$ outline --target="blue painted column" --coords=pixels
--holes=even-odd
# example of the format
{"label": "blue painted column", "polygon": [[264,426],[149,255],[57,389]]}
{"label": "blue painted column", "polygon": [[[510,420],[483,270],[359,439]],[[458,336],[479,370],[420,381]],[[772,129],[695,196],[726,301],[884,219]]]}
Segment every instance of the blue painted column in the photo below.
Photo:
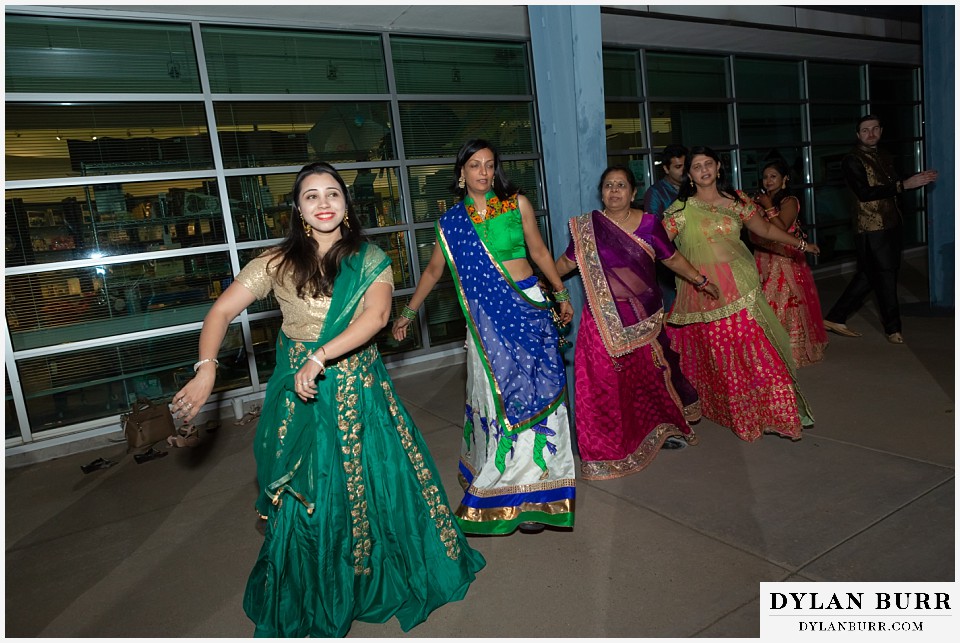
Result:
{"label": "blue painted column", "polygon": [[955,308],[954,272],[955,268],[955,175],[955,6],[924,5],[922,9],[925,160],[923,169],[935,169],[940,173],[937,182],[926,188],[927,206],[927,227],[930,303],[934,307]]}
{"label": "blue painted column", "polygon": [[[555,257],[563,252],[570,241],[568,219],[601,206],[597,187],[601,173],[606,166],[606,150],[600,6],[548,6],[530,5],[528,10],[539,122],[545,173],[542,184],[547,196]],[[585,297],[579,273],[574,272],[566,280],[576,314],[568,336],[574,342]],[[566,351],[569,399],[573,405],[573,349]]]}

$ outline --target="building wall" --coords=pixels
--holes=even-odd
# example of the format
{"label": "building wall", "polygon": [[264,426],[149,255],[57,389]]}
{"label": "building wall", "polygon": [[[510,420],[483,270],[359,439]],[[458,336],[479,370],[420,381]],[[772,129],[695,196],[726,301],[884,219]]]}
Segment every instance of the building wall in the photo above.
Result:
{"label": "building wall", "polygon": [[[352,89],[353,94],[322,92],[295,96],[248,89],[213,92],[202,66],[196,89],[184,95],[157,85],[149,96],[101,88],[86,96],[83,83],[51,91],[23,91],[12,98],[9,67],[7,154],[28,143],[9,121],[46,115],[47,120],[68,123],[76,112],[52,104],[66,97],[112,104],[99,114],[101,133],[117,138],[146,138],[121,125],[130,109],[145,101],[199,131],[209,124],[220,133],[251,129],[250,107],[267,108],[283,141],[269,141],[269,132],[220,142],[200,154],[201,167],[141,168],[132,181],[101,166],[95,178],[81,180],[64,169],[70,158],[24,154],[6,170],[7,203],[41,189],[59,204],[79,189],[81,198],[164,209],[188,192],[193,208],[215,207],[214,216],[180,239],[207,235],[199,242],[176,251],[141,248],[136,257],[76,260],[39,268],[30,260],[7,265],[8,314],[5,319],[8,453],[117,430],[118,414],[132,391],[167,394],[179,383],[164,360],[150,368],[165,373],[159,380],[121,378],[134,357],[178,355],[177,362],[192,363],[204,302],[246,262],[283,233],[285,200],[295,167],[292,160],[255,167],[244,161],[240,148],[311,144],[309,127],[316,113],[283,124],[282,108],[364,102],[364,124],[384,116],[396,126],[392,150],[380,158],[332,157],[352,183],[370,169],[377,175],[376,198],[390,202],[389,216],[378,222],[379,242],[407,266],[396,285],[398,306],[407,299],[425,262],[420,249],[429,248],[433,211],[440,207],[444,186],[430,180],[450,164],[452,151],[431,147],[433,140],[459,141],[464,132],[443,129],[447,117],[425,117],[423,135],[412,136],[411,108],[465,109],[482,98],[453,86],[449,77],[467,69],[443,60],[422,76],[426,89],[398,89],[397,70],[388,64],[383,87]],[[604,149],[608,160],[637,163],[643,180],[654,181],[657,147],[650,125],[655,105],[671,99],[644,91],[650,57],[690,56],[719,61],[731,84],[719,101],[730,123],[730,136],[720,144],[740,176],[739,106],[750,102],[733,91],[740,58],[796,63],[799,77],[809,79],[809,65],[853,64],[863,83],[846,107],[862,111],[870,106],[871,70],[915,70],[922,60],[917,23],[835,14],[794,7],[718,7],[620,6],[599,8],[599,38],[595,21],[573,22],[573,35],[592,48],[609,68],[615,52],[636,58],[641,85],[635,95],[606,95],[602,77],[558,66],[522,71],[536,83],[527,89],[498,89],[492,99],[505,108],[504,119],[521,122],[526,104],[532,111],[526,141],[506,151],[511,167],[540,209],[542,230],[560,252],[568,212],[555,175],[543,176],[544,155],[536,125],[555,105],[557,91],[547,83],[569,82],[581,94],[607,98],[604,126],[622,127],[635,142]],[[188,37],[196,41],[202,26],[304,28],[342,35],[361,34],[390,44],[412,35],[468,39],[531,46],[530,18],[525,6],[386,6],[382,7],[314,6],[92,6],[7,7],[7,13],[68,18],[91,17],[190,24]],[[144,288],[137,271],[157,283],[200,274],[204,292],[186,317],[159,308],[138,327],[122,319],[108,332],[105,320],[90,318],[79,345],[56,325],[27,336],[11,328],[9,292],[42,300],[44,292],[68,301],[74,289],[89,290],[107,275]],[[268,302],[245,312],[228,337],[224,350],[235,364],[234,376],[223,380],[220,402],[260,394],[270,371],[269,347],[278,320],[276,307]],[[413,346],[393,347],[396,362],[431,358],[454,351],[463,331],[454,317],[436,323],[450,306],[435,300],[432,324],[425,313]],[[62,407],[65,388],[99,379],[129,379],[122,387],[102,385],[91,397],[105,408],[93,419],[78,418]],[[834,187],[814,176],[809,132],[792,142],[804,157],[808,209],[817,201],[817,189]],[[77,210],[12,208],[28,228],[32,211],[38,225],[84,216],[82,203]],[[46,394],[48,410],[60,414],[62,421],[44,424],[31,421],[27,399]],[[132,286],[111,294],[97,288],[98,296],[130,311],[145,304]],[[528,65],[552,56],[550,29],[527,50]],[[603,140],[606,133],[593,131],[602,120],[576,116],[585,140]],[[488,74],[485,83],[497,86],[505,69],[494,60],[475,72]],[[183,81],[181,62],[163,59],[167,83]],[[916,164],[924,147],[920,131],[903,137],[904,146],[914,145]],[[243,228],[231,220],[247,205],[254,215]],[[179,141],[193,162],[197,160],[193,139]],[[811,101],[804,99],[797,120],[809,119]],[[592,191],[581,187],[578,211],[590,200]],[[321,75],[337,77],[339,66],[325,63]],[[65,316],[86,314],[61,305],[53,312]],[[898,107],[901,111],[919,108],[919,98]],[[77,382],[62,384],[63,373],[72,371]],[[716,96],[704,96],[692,102],[717,103]],[[922,217],[925,205],[918,201],[912,209]],[[334,140],[332,148],[357,149]],[[557,124],[540,121],[544,133]],[[444,89],[429,89],[441,77]],[[342,118],[335,108],[329,119]]]}

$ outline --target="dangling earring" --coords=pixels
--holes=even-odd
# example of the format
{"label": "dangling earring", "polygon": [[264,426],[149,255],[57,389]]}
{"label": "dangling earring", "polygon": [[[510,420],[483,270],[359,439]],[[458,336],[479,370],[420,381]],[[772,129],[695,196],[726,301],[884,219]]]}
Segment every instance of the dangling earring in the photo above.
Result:
{"label": "dangling earring", "polygon": [[495,180],[496,182],[495,176],[491,178],[491,189],[492,191],[495,187]]}
{"label": "dangling earring", "polygon": [[305,220],[301,212],[301,219],[304,232],[307,237],[310,237],[312,228],[311,227]]}
{"label": "dangling earring", "polygon": [[695,184],[692,178],[691,178],[689,182],[691,188],[695,187]]}
{"label": "dangling earring", "polygon": [[458,186],[461,190],[465,188],[465,180],[463,176],[464,175],[461,175],[458,181]]}
{"label": "dangling earring", "polygon": [[349,219],[349,217],[345,215],[344,220],[343,218],[343,223],[348,230],[352,229]]}

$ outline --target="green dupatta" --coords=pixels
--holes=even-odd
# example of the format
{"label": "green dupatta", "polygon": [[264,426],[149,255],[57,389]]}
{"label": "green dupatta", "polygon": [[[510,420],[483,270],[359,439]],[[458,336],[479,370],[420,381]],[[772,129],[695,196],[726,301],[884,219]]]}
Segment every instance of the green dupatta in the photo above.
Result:
{"label": "green dupatta", "polygon": [[[313,512],[317,499],[317,491],[324,482],[304,473],[315,470],[310,460],[325,452],[317,442],[337,439],[339,419],[337,413],[338,375],[344,364],[355,360],[344,358],[327,367],[325,374],[317,379],[317,397],[307,403],[296,396],[294,376],[307,360],[307,355],[338,335],[348,327],[365,292],[392,260],[373,244],[363,244],[357,253],[343,260],[333,288],[331,306],[316,342],[293,341],[281,332],[277,340],[276,367],[268,383],[263,404],[264,413],[259,422],[254,443],[258,482],[261,492],[256,503],[257,511],[265,517],[271,505],[278,504],[281,494],[287,492],[305,505],[309,513]],[[354,355],[365,355],[371,351],[371,346],[360,350]]]}

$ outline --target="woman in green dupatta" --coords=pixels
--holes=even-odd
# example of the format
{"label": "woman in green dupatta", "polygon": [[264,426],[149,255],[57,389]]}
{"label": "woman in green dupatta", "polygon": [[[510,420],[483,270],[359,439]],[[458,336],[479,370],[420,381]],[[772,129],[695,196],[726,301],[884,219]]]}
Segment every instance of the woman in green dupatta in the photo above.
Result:
{"label": "woman in green dupatta", "polygon": [[302,168],[294,184],[295,208],[286,241],[251,261],[211,308],[201,329],[196,377],[174,396],[174,410],[181,419],[190,422],[212,393],[217,365],[216,356],[230,322],[246,307],[274,292],[283,316],[274,372],[268,383],[254,444],[260,493],[255,507],[266,523],[264,542],[247,585],[243,609],[255,624],[255,635],[272,637],[345,636],[354,620],[383,623],[395,615],[405,632],[426,619],[431,611],[449,601],[462,599],[485,560],[469,547],[450,510],[437,470],[420,434],[399,399],[372,340],[389,319],[393,282],[389,258],[377,247],[364,241],[343,179],[327,163],[315,163]]}
{"label": "woman in green dupatta", "polygon": [[696,147],[690,150],[685,161],[685,178],[676,201],[664,212],[663,224],[670,239],[702,276],[719,288],[719,298],[703,298],[691,283],[677,278],[677,297],[668,319],[670,340],[681,357],[681,368],[699,394],[703,416],[732,430],[739,439],[752,442],[768,432],[799,441],[803,427],[812,426],[813,417],[797,383],[788,335],[763,296],[754,259],[739,237],[743,226],[760,237],[796,247],[797,251],[819,254],[818,246],[796,238],[766,221],[749,197],[724,182],[719,155],[708,147]]}

